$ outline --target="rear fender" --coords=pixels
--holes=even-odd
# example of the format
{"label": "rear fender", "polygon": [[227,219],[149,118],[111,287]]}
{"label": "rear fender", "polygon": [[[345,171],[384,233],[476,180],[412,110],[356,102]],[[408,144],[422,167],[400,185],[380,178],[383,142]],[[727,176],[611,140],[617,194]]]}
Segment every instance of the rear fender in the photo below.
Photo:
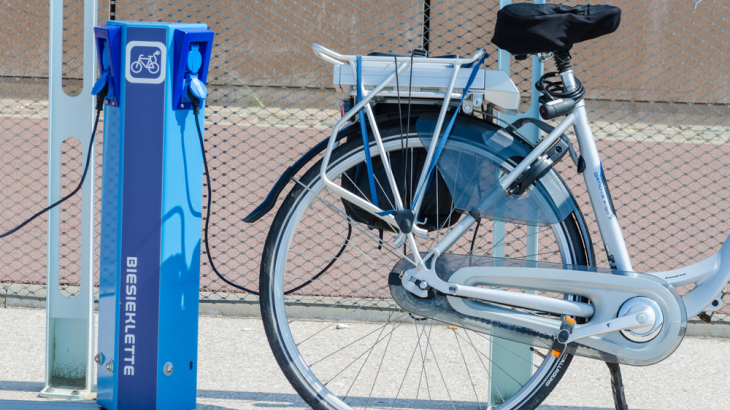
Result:
{"label": "rear fender", "polygon": [[[458,116],[452,130],[468,129],[468,132],[463,132],[453,138],[457,140],[480,140],[472,142],[484,145],[491,152],[506,162],[518,163],[532,151],[535,146],[520,135],[514,127],[503,128],[474,116],[464,116]],[[547,173],[538,180],[541,188],[545,190],[548,197],[563,209],[569,209],[563,215],[575,215],[587,253],[589,266],[595,266],[595,258],[591,239],[582,213],[574,197],[563,180],[555,169],[551,168]],[[434,130],[439,115],[429,112],[421,115],[417,121],[416,129],[420,130]],[[523,124],[516,124],[518,129]],[[482,136],[492,136],[483,139]]]}
{"label": "rear fender", "polygon": [[[524,158],[535,146],[517,133],[473,116],[460,115],[456,121],[456,125],[469,128],[478,132],[492,132],[497,128],[511,143],[494,147],[505,159]],[[276,201],[291,178],[304,168],[311,161],[326,149],[329,137],[316,145],[306,153],[283,173],[277,181],[263,202],[252,212],[244,218],[244,222],[252,223],[259,220],[274,208]],[[591,239],[582,213],[575,199],[563,180],[553,168],[540,179],[549,182],[544,184],[550,196],[554,200],[570,207],[580,228],[587,253],[589,266],[595,266],[595,258]],[[398,124],[400,115],[398,111],[393,111],[376,116],[376,121],[381,128]],[[438,114],[438,112],[429,110],[410,111],[409,122],[431,121],[434,117],[432,113]],[[360,132],[360,127],[354,123],[350,123],[342,129],[336,138],[339,141]]]}

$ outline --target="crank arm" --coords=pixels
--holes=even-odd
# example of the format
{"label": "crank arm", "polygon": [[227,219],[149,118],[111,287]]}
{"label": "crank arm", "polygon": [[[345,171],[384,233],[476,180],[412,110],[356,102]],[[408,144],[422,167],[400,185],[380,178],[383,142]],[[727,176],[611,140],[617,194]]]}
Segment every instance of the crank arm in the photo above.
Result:
{"label": "crank arm", "polygon": [[[630,272],[603,273],[570,269],[505,266],[471,266],[458,269],[448,277],[448,281],[459,286],[477,287],[480,293],[485,290],[482,286],[530,289],[586,297],[595,311],[587,324],[577,326],[568,348],[572,354],[634,365],[646,365],[655,363],[665,358],[675,350],[684,336],[687,318],[682,300],[674,288],[665,281],[652,275]],[[460,314],[519,329],[529,329],[537,334],[558,335],[560,331],[560,322],[554,319],[496,305],[469,297],[457,297],[455,285],[453,291],[447,295],[448,305]],[[653,301],[656,306],[656,327],[645,333],[640,315],[643,311],[643,297]],[[632,299],[635,305],[627,311],[623,311]],[[653,323],[654,319],[648,316],[647,323]],[[559,298],[558,302],[570,302]]]}
{"label": "crank arm", "polygon": [[624,330],[630,330],[636,333],[644,333],[650,331],[654,326],[656,322],[656,315],[651,307],[645,306],[637,311],[625,316],[620,317],[601,323],[575,328],[571,334],[562,329],[558,336],[558,340],[562,343],[570,343],[581,339],[606,333]]}

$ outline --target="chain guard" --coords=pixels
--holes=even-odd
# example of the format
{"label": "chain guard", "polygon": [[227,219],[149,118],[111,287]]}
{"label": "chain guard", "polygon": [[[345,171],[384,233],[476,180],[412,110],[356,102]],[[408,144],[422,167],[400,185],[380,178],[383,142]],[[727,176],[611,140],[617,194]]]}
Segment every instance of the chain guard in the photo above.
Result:
{"label": "chain guard", "polygon": [[[623,273],[602,269],[546,263],[529,262],[529,268],[563,269],[565,276],[571,276],[570,287],[581,286],[579,277],[586,278],[583,286],[589,289],[600,285],[592,282],[601,279],[638,285],[643,288],[633,290],[631,285],[625,286],[626,299],[635,296],[647,296],[660,301],[667,311],[665,315],[668,323],[662,331],[663,335],[649,342],[639,343],[630,341],[617,332],[591,337],[569,344],[567,348],[568,353],[609,362],[636,365],[648,365],[661,361],[672,353],[680,344],[686,329],[686,313],[681,299],[674,288],[662,280],[651,275],[636,273]],[[537,314],[486,302],[444,295],[432,290],[427,298],[418,298],[401,286],[400,273],[412,267],[407,260],[401,260],[393,267],[389,280],[391,294],[398,305],[410,313],[496,337],[541,348],[550,349],[560,329],[560,317]],[[460,269],[502,266],[506,269],[515,269],[516,265],[526,264],[526,261],[446,254],[440,257],[436,264],[436,273],[444,281],[454,283],[465,281],[451,282],[452,276]],[[612,303],[602,303],[596,306],[597,312],[588,324],[599,322],[614,318],[619,309],[613,310]],[[555,287],[560,288],[561,279],[541,278],[546,282],[556,282]],[[456,310],[455,306],[464,311],[472,311],[477,314],[465,314]],[[546,284],[546,291],[557,291]],[[540,271],[525,271],[529,273],[540,275]],[[518,287],[504,283],[504,287]],[[620,306],[623,300],[614,303]],[[563,289],[561,293],[571,294]]]}

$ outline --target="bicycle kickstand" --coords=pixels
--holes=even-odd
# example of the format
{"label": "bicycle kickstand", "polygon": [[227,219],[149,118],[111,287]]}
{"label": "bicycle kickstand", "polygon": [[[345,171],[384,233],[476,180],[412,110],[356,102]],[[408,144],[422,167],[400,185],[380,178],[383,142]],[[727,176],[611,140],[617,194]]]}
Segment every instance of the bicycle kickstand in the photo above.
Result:
{"label": "bicycle kickstand", "polygon": [[613,396],[616,410],[629,410],[626,399],[624,389],[624,385],[622,379],[619,363],[612,363],[606,362],[610,372],[611,377],[611,381]]}
{"label": "bicycle kickstand", "polygon": [[[613,397],[616,410],[629,410],[625,396],[624,387],[619,364],[606,362],[610,372]],[[576,323],[574,319],[570,317],[563,317],[559,333],[552,347],[551,354],[558,358],[562,357],[567,349],[567,345]]]}

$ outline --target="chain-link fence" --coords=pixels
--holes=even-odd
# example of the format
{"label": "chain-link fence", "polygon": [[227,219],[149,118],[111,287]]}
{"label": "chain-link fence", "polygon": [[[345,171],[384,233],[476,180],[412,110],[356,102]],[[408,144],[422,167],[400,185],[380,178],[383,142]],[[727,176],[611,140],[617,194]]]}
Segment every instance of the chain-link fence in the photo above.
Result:
{"label": "chain-link fence", "polygon": [[[252,226],[241,221],[265,196],[284,169],[326,136],[339,117],[338,100],[346,96],[331,86],[331,66],[316,58],[309,47],[315,42],[348,55],[376,51],[406,54],[418,46],[435,55],[452,54],[468,55],[483,47],[492,55],[485,64],[496,70],[496,48],[489,42],[498,8],[497,1],[455,0],[380,0],[341,2],[322,0],[163,2],[112,1],[99,3],[99,19],[203,22],[216,32],[209,81],[206,133],[214,196],[210,247],[220,271],[244,287],[258,289],[260,254],[276,209]],[[622,8],[622,25],[615,34],[575,46],[572,52],[576,74],[587,88],[586,101],[605,171],[636,271],[670,270],[698,261],[717,251],[730,231],[730,67],[729,5],[720,0],[706,0],[695,10],[691,0],[652,0],[644,2],[602,1]],[[0,62],[0,174],[2,202],[0,228],[4,232],[47,203],[47,142],[48,8],[13,0],[3,8],[4,24],[0,30],[6,42]],[[45,298],[46,256],[46,220],[44,216],[11,238],[0,241],[0,295]],[[61,284],[67,297],[75,295],[79,268],[80,200],[76,198],[63,205],[61,212]],[[64,7],[64,91],[73,96],[80,92],[83,2],[67,1]],[[201,301],[257,303],[257,297],[228,287],[214,275],[202,254]],[[586,214],[600,266],[608,266],[581,176],[565,162],[558,166]],[[72,190],[80,177],[81,145],[69,139],[62,152],[62,194]],[[523,109],[529,101],[530,64],[513,61],[513,79],[523,91]],[[102,133],[98,133],[97,188],[101,183]]]}

